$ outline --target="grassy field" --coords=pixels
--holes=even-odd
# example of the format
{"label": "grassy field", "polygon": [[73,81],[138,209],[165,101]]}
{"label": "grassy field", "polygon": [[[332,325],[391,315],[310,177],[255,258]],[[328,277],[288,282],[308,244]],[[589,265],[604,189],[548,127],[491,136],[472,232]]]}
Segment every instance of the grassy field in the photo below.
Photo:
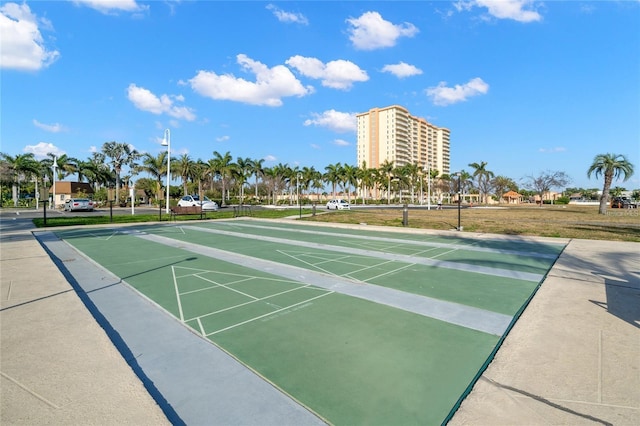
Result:
{"label": "grassy field", "polygon": [[[480,207],[461,210],[461,226],[465,232],[472,232],[536,236],[640,242],[640,209],[608,209],[607,215],[598,215],[598,206],[548,205],[541,206],[519,206],[496,208],[486,208]],[[304,219],[315,221],[392,226],[403,227],[403,209],[363,209],[357,208],[350,211],[342,211],[319,215]],[[415,228],[442,230],[451,230],[456,228],[458,223],[458,209],[433,210],[409,208],[408,215],[408,227]]]}
{"label": "grassy field", "polygon": [[[472,232],[519,235],[640,242],[640,209],[608,209],[607,215],[598,215],[598,206],[545,205],[541,206],[478,207],[461,209],[461,225],[465,232]],[[304,220],[312,221],[378,225],[403,227],[403,209],[371,208],[358,208],[349,211],[327,211],[319,207],[317,216],[306,216]],[[458,209],[430,210],[424,208],[408,208],[408,227],[415,228],[442,230],[451,230],[456,228],[458,223]],[[60,226],[106,224],[111,220],[108,215],[85,217],[51,217],[47,219],[47,226]],[[252,217],[261,218],[280,218],[299,215],[298,209],[267,209],[252,211]],[[113,223],[149,222],[158,220],[158,215],[112,216]],[[206,219],[221,219],[234,217],[233,211],[229,209],[206,214]],[[177,220],[199,220],[199,216],[177,216]],[[34,219],[35,226],[43,227],[43,219]],[[311,209],[302,208],[302,215],[310,215]],[[163,220],[168,220],[167,216],[163,215]]]}

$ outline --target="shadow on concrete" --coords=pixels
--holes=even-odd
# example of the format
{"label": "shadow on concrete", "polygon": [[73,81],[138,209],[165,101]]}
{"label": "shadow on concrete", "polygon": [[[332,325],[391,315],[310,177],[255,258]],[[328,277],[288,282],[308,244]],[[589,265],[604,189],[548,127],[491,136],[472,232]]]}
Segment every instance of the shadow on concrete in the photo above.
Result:
{"label": "shadow on concrete", "polygon": [[186,424],[179,416],[176,411],[157,388],[138,363],[136,357],[119,334],[99,310],[87,294],[66,267],[62,259],[58,258],[38,237],[37,240],[54,262],[65,278],[71,285],[80,299],[98,323],[105,331],[114,345],[128,364],[139,378],[151,396],[156,402],[172,425],[186,426]]}

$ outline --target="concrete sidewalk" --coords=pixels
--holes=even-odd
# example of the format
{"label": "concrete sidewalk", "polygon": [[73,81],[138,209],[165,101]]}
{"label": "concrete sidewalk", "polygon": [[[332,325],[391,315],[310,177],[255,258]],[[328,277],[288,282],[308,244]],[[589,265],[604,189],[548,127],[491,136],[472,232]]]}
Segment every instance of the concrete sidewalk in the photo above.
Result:
{"label": "concrete sidewalk", "polygon": [[[632,243],[573,240],[565,250],[531,303],[506,339],[496,357],[451,421],[453,425],[516,424],[637,424],[640,417],[640,244]],[[0,238],[0,372],[0,424],[168,424],[167,418],[86,308],[71,286],[27,228],[12,230],[3,226]]]}
{"label": "concrete sidewalk", "polygon": [[164,413],[147,391],[139,379],[83,304],[74,290],[26,226],[14,230],[3,225],[0,243],[0,425],[64,424],[69,425],[160,425],[169,423]]}
{"label": "concrete sidewalk", "polygon": [[640,244],[589,240],[572,240],[554,266],[530,304],[509,334],[492,362],[454,416],[449,425],[564,425],[585,424],[640,425]]}

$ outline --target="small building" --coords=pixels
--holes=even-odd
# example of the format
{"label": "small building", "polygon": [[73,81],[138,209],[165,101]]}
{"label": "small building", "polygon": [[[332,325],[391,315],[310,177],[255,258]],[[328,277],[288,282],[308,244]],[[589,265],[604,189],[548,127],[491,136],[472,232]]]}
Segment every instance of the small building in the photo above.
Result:
{"label": "small building", "polygon": [[91,198],[95,192],[89,183],[83,182],[55,181],[55,189],[53,184],[49,189],[49,193],[51,197],[53,197],[54,208],[65,205],[64,204],[67,199],[78,197],[86,197]]}
{"label": "small building", "polygon": [[507,203],[508,204],[518,204],[522,203],[523,196],[520,194],[512,190],[510,190],[502,195],[502,197]]}

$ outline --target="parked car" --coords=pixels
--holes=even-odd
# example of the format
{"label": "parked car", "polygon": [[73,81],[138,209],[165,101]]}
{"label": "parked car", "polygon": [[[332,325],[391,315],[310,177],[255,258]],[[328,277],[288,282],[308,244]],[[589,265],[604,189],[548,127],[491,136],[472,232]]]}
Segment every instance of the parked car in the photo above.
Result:
{"label": "parked car", "polygon": [[65,201],[64,207],[64,211],[93,211],[95,207],[96,203],[90,199],[84,198],[72,198]]}
{"label": "parked car", "polygon": [[205,195],[201,201],[199,195],[186,195],[179,200],[178,205],[182,207],[195,206],[202,206],[202,211],[218,211],[218,204],[207,197]]}
{"label": "parked car", "polygon": [[350,210],[350,206],[348,202],[344,200],[340,199],[333,199],[335,200],[330,200],[326,205],[327,209],[332,210],[330,209],[341,210]]}
{"label": "parked car", "polygon": [[611,202],[611,207],[614,208],[625,208],[627,209],[632,208],[636,208],[638,207],[638,203],[637,203],[632,199],[630,199],[626,197],[614,197]]}

